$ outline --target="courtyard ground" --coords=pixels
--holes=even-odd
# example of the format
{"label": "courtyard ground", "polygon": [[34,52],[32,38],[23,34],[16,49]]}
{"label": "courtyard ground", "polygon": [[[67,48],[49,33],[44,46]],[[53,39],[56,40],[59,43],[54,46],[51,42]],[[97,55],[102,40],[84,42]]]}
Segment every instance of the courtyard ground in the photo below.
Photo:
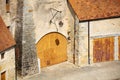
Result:
{"label": "courtyard ground", "polygon": [[41,69],[41,74],[35,75],[31,77],[24,79],[21,80],[120,80],[120,61],[110,61],[112,62],[107,62],[97,63],[84,67],[78,67],[68,62],[66,62],[52,66],[44,68]]}

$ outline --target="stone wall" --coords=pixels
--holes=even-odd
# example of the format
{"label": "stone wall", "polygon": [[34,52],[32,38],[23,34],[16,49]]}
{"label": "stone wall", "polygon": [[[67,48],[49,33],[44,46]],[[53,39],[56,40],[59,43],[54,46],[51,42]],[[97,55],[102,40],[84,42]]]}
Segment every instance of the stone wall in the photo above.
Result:
{"label": "stone wall", "polygon": [[[5,0],[1,0],[0,3],[1,4],[0,7],[1,8],[0,13],[2,16],[7,26],[11,26],[11,30],[15,36],[15,37],[17,44],[16,49],[18,65],[17,64],[19,72],[24,76],[29,75],[31,75],[35,73],[38,73],[38,67],[36,51],[35,46],[38,41],[45,35],[51,32],[56,32],[60,33],[64,35],[68,41],[67,48],[68,57],[68,61],[74,63],[79,66],[84,66],[88,65],[88,50],[89,52],[88,45],[88,22],[79,22],[79,21],[75,15],[75,14],[71,8],[71,7],[67,2],[67,0],[20,0],[11,0],[10,13],[6,13],[5,6]],[[120,36],[120,19],[118,18],[114,19],[109,19],[103,20],[91,21],[89,22],[90,30],[90,62],[93,63],[93,41],[95,38],[99,38],[108,37],[114,36],[115,44],[114,42],[115,48],[114,47],[115,56],[114,54],[115,60],[118,60],[118,36]],[[62,25],[58,24],[62,21],[63,24]]]}
{"label": "stone wall", "polygon": [[17,63],[17,67],[18,73],[19,73],[23,76],[32,74],[37,73],[38,73],[38,70],[37,59],[35,45],[35,39],[34,34],[35,36],[34,29],[35,28],[32,14],[32,3],[30,3],[31,1],[21,0],[10,0],[10,10],[8,13],[6,10],[6,0],[1,0],[0,3],[0,14],[2,17],[6,25],[6,26],[10,26],[10,30],[12,34],[15,39],[17,44],[16,47],[16,58],[18,65]]}
{"label": "stone wall", "polygon": [[[15,75],[15,49],[13,48],[11,49],[10,49],[6,51],[5,52],[4,58],[2,59],[0,59],[0,73],[5,72],[6,72],[6,80],[16,80]],[[0,75],[0,77],[1,77],[1,76]]]}
{"label": "stone wall", "polygon": [[34,32],[35,28],[33,19],[33,15],[32,8],[31,4],[29,0],[24,0],[23,3],[24,3],[23,14],[23,23],[22,38],[22,74],[23,76],[36,74],[36,73],[40,72],[38,70],[38,64],[36,51],[35,44],[35,30]]}
{"label": "stone wall", "polygon": [[0,15],[3,19],[7,27],[10,26],[9,30],[10,30],[13,36],[14,38],[15,36],[15,30],[17,17],[16,15],[17,11],[17,0],[10,0],[10,11],[8,14],[6,11],[6,0],[1,0],[0,3]]}
{"label": "stone wall", "polygon": [[110,36],[108,35],[113,36],[111,35],[115,36],[113,35],[119,35],[120,33],[120,18],[115,18],[113,19],[108,19],[104,20],[92,21],[90,23],[90,27],[91,25],[90,31],[91,37],[104,36]]}
{"label": "stone wall", "polygon": [[[94,21],[90,21],[89,24],[87,23],[89,22],[80,22],[79,24],[79,28],[77,29],[77,33],[78,33],[76,37],[75,35],[75,41],[77,42],[76,46],[77,44],[76,48],[77,46],[76,51],[78,52],[76,52],[78,55],[78,65],[80,66],[84,66],[88,65],[89,61],[88,58],[88,54],[89,50],[88,49],[88,44],[89,46],[90,52],[90,62],[92,65],[93,61],[93,40],[97,38],[112,37],[114,37],[114,56],[115,60],[118,60],[118,36],[120,36],[120,18],[116,18],[112,19],[100,20]],[[89,45],[88,43],[88,24],[89,26],[90,30],[89,29],[90,33],[90,43]]]}
{"label": "stone wall", "polygon": [[17,8],[18,4],[17,0],[10,0],[10,23],[9,27],[10,25],[10,30],[14,38],[15,38],[15,28],[17,27],[16,23],[18,20],[19,19],[17,15]]}
{"label": "stone wall", "polygon": [[[36,43],[46,34],[50,33],[51,32],[57,32],[62,34],[66,37],[68,41],[68,46],[67,44],[68,48],[67,50],[68,54],[68,61],[73,62],[73,41],[74,37],[73,32],[74,28],[73,30],[74,26],[74,19],[68,8],[67,4],[67,0],[36,0],[32,2],[33,6],[32,4],[33,8],[33,17],[36,29],[35,27],[35,31]],[[63,24],[62,26],[60,25],[59,24],[61,20]]]}
{"label": "stone wall", "polygon": [[38,68],[38,64],[36,52],[35,43],[35,33],[34,29],[35,29],[33,18],[33,13],[31,3],[31,1],[23,0],[18,0],[17,15],[17,23],[16,34],[15,32],[16,36],[16,43],[17,41],[16,51],[17,57],[16,55],[18,66],[17,64],[18,73],[23,77],[33,75],[33,74],[37,74],[39,72]]}
{"label": "stone wall", "polygon": [[[34,15],[34,20],[36,28],[35,30],[36,34],[36,42],[38,42],[42,36],[43,36],[48,33],[53,32],[57,32],[61,33],[66,36],[67,39],[68,36],[67,31],[69,27],[68,22],[68,17],[67,13],[68,13],[67,7],[66,3],[67,4],[65,0],[43,0],[45,1],[39,0],[37,0],[32,3],[34,3],[33,8],[34,6],[34,13],[33,11]],[[63,26],[60,26],[59,23],[61,21],[63,22]],[[53,19],[54,14],[55,16]],[[59,12],[60,11],[62,12]]]}
{"label": "stone wall", "polygon": [[[1,60],[0,58],[0,73],[4,72],[5,70],[6,72],[6,80],[16,80],[15,77],[15,49],[13,48],[11,49],[10,49],[6,51],[5,52],[5,58]],[[7,13],[6,10],[6,2],[5,1],[7,0],[0,0],[0,15],[3,19],[6,25],[6,26],[10,26],[10,30],[14,38],[14,32],[15,28],[14,30],[15,27],[11,24],[15,22],[15,20],[12,20],[13,16],[15,17],[16,11],[15,7],[16,9],[16,4],[17,4],[16,0],[9,0],[11,1],[10,4],[10,13]]]}
{"label": "stone wall", "polygon": [[78,61],[77,65],[80,66],[84,66],[88,65],[88,22],[81,22],[77,25],[79,26],[75,26],[79,28],[76,29],[77,34],[78,33],[76,37],[74,38],[76,38],[75,41],[77,41],[76,46],[75,44],[76,48],[76,53],[78,56]]}
{"label": "stone wall", "polygon": [[118,60],[118,52],[119,54],[118,49],[118,36],[120,36],[120,18],[116,18],[112,19],[108,19],[104,20],[92,21],[90,23],[90,29],[91,43],[90,42],[91,46],[91,50],[90,48],[91,52],[90,55],[91,53],[91,63],[93,63],[93,40],[97,38],[112,37],[114,37],[114,59],[117,60]]}
{"label": "stone wall", "polygon": [[6,0],[1,0],[0,3],[0,15],[3,19],[7,27],[8,26],[10,25],[10,13],[7,13],[6,10]]}
{"label": "stone wall", "polygon": [[[69,9],[67,5],[67,1],[65,0],[43,0],[45,1],[40,0],[36,0],[32,1],[33,0],[28,1],[28,2],[24,0],[10,0],[10,13],[6,13],[6,7],[5,0],[1,0],[1,2],[0,9],[1,7],[0,13],[2,16],[7,26],[10,26],[10,30],[15,38],[17,44],[16,47],[16,53],[17,67],[18,73],[19,73],[24,76],[26,75],[30,75],[38,72],[37,67],[37,62],[35,46],[35,41],[36,43],[46,34],[52,32],[57,32],[62,34],[67,37],[68,43],[67,47],[68,46],[67,50],[68,56],[68,61],[73,62],[74,44],[74,19],[72,15],[74,14],[70,13]],[[62,26],[58,24],[62,21],[63,23],[63,25]],[[56,15],[53,19],[53,17],[56,14]],[[57,12],[57,14],[55,13]]]}
{"label": "stone wall", "polygon": [[16,24],[15,33],[16,47],[16,52],[15,50],[16,56],[17,67],[16,65],[17,69],[17,73],[20,74],[21,74],[22,66],[21,68],[22,64],[22,59],[21,61],[22,53],[22,31],[23,27],[22,29],[23,23],[22,21],[23,19],[22,15],[23,17],[23,0],[18,0],[17,6],[18,4],[17,9],[17,14],[16,12],[17,18]]}

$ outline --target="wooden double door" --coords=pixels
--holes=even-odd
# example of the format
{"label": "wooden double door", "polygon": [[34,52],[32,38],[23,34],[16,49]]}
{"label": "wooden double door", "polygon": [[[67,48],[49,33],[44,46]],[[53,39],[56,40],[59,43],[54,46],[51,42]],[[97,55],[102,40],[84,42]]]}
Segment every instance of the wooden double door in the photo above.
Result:
{"label": "wooden double door", "polygon": [[36,45],[37,51],[37,55],[40,60],[40,64],[42,64],[39,66],[44,67],[56,64],[63,62],[67,60],[67,40],[66,39],[62,34],[54,32],[55,33],[50,33],[41,38],[40,40]]}
{"label": "wooden double door", "polygon": [[94,39],[93,46],[94,44],[93,49],[93,62],[99,62],[110,61],[114,60],[114,37],[109,37],[107,38],[100,38]]}

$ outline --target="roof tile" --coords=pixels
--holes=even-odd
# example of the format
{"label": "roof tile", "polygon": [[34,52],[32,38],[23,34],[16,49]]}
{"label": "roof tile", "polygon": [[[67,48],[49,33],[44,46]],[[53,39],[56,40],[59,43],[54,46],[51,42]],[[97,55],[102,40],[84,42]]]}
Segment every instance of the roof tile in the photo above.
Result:
{"label": "roof tile", "polygon": [[10,32],[7,28],[1,17],[0,18],[0,52],[5,50],[15,45],[16,44],[15,41],[12,36]]}
{"label": "roof tile", "polygon": [[106,18],[119,17],[120,15],[120,0],[68,0],[73,9],[78,17],[80,21],[89,20],[97,19]]}

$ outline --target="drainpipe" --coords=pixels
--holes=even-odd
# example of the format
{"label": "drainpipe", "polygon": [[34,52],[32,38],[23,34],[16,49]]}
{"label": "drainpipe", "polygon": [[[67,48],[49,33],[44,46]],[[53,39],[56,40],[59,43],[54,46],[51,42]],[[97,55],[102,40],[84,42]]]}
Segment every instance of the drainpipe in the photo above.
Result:
{"label": "drainpipe", "polygon": [[17,54],[16,56],[17,51],[16,48],[17,48],[16,44],[14,48],[15,56],[15,80],[17,80],[17,69],[18,71],[17,66],[18,62],[17,61]]}
{"label": "drainpipe", "polygon": [[90,64],[90,21],[88,21],[88,64]]}
{"label": "drainpipe", "polygon": [[[74,43],[74,48],[73,59],[73,64],[75,64],[76,63],[75,58],[76,51],[75,53],[75,51],[76,47],[75,46],[76,46],[75,43],[76,30],[76,23],[75,21],[74,23],[74,41],[73,45]],[[75,20],[76,21],[76,17]]]}

